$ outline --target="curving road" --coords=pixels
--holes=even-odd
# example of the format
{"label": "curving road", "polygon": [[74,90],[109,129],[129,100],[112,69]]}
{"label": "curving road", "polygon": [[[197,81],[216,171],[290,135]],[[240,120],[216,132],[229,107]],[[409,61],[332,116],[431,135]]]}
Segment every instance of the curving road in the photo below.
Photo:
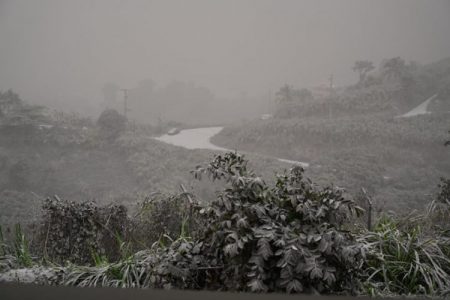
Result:
{"label": "curving road", "polygon": [[[154,139],[170,144],[177,146],[183,147],[187,149],[205,149],[219,151],[235,151],[233,150],[217,146],[211,143],[210,139],[221,131],[224,127],[207,127],[205,128],[201,128],[189,129],[181,130],[178,134],[174,135],[168,135],[166,134],[159,137],[154,137]],[[281,162],[299,165],[305,168],[309,166],[309,164],[304,162],[289,160],[281,158],[271,157]],[[242,153],[246,153],[247,152],[239,151]],[[259,155],[261,154],[255,153]]]}

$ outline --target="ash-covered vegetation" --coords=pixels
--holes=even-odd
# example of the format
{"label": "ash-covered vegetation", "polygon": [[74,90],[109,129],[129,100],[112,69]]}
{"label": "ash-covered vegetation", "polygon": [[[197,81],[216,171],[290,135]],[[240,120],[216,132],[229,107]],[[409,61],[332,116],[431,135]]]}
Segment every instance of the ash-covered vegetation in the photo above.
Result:
{"label": "ash-covered vegetation", "polygon": [[[423,295],[446,296],[450,290],[449,188],[448,171],[448,95],[446,88],[450,68],[447,61],[424,66],[406,65],[399,57],[385,61],[375,74],[368,62],[355,62],[355,70],[365,67],[355,85],[323,95],[287,86],[278,90],[275,116],[226,127],[212,141],[224,147],[246,150],[252,161],[234,151],[212,157],[209,150],[189,150],[152,139],[174,127],[189,128],[193,126],[173,122],[150,125],[130,121],[115,109],[105,109],[96,120],[28,104],[11,90],[0,93],[1,207],[1,241],[0,280],[57,285],[168,288],[233,291],[371,295]],[[438,91],[426,114],[406,118],[397,117],[419,103],[422,96],[430,95],[431,91]],[[298,165],[282,172],[282,164],[274,159],[264,158],[256,153],[310,162],[306,171]],[[414,78],[409,86],[419,98],[415,100],[407,96],[402,76]],[[390,64],[400,66],[401,72],[385,71]]]}
{"label": "ash-covered vegetation", "polygon": [[[450,59],[445,59],[426,65],[407,63],[399,57],[384,60],[378,68],[367,68],[374,65],[367,61],[356,61],[353,69],[362,72],[356,84],[343,88],[325,88],[325,92],[313,92],[288,86],[282,87],[277,94],[277,105],[273,118],[265,120],[254,120],[227,127],[212,139],[216,144],[248,151],[254,151],[311,163],[310,176],[321,182],[332,182],[357,194],[361,187],[365,187],[375,199],[378,205],[388,210],[408,210],[412,207],[423,208],[426,203],[425,199],[435,192],[435,183],[442,177],[448,177],[450,170],[450,161],[448,157],[448,149],[442,146],[448,137],[450,102]],[[433,98],[423,114],[407,117],[400,117],[429,98]]]}
{"label": "ash-covered vegetation", "polygon": [[[102,208],[90,203],[77,204],[58,199],[47,199],[44,205],[45,216],[38,226],[32,244],[17,225],[10,243],[2,237],[1,258],[2,280],[12,281],[16,280],[57,285],[167,288],[236,291],[338,294],[402,295],[407,294],[448,295],[450,278],[450,246],[448,220],[450,205],[448,181],[443,181],[440,193],[428,204],[426,213],[413,213],[403,218],[386,215],[381,216],[370,230],[366,229],[362,209],[353,201],[344,197],[341,190],[334,187],[319,187],[306,178],[300,166],[276,175],[274,184],[269,184],[248,167],[248,161],[243,157],[231,152],[224,155],[216,155],[211,162],[192,171],[194,177],[199,180],[206,176],[213,181],[223,181],[225,186],[210,203],[199,202],[193,193],[185,193],[164,197],[154,195],[142,202],[135,218],[128,218],[123,207]],[[159,230],[159,236],[148,234]]]}
{"label": "ash-covered vegetation", "polygon": [[450,41],[450,2],[411,0],[384,1],[354,0],[142,1],[97,0],[87,2],[42,0],[38,2],[0,1],[0,283],[21,283],[81,287],[145,288],[265,293],[373,296],[421,296],[445,298],[450,296]]}

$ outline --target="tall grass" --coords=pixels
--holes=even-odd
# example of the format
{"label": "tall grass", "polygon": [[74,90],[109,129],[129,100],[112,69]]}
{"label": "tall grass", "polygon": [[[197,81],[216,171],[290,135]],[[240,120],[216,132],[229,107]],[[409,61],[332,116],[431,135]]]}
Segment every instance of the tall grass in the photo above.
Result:
{"label": "tall grass", "polygon": [[6,271],[13,268],[23,267],[27,268],[32,267],[34,263],[30,251],[29,242],[27,238],[23,232],[20,224],[16,224],[14,230],[14,239],[12,245],[8,244],[3,235],[3,231],[0,225],[0,271]]}
{"label": "tall grass", "polygon": [[15,255],[20,265],[24,267],[31,267],[33,264],[33,260],[30,253],[29,243],[26,237],[21,228],[20,224],[16,224],[15,229],[15,234],[14,249]]}
{"label": "tall grass", "polygon": [[424,215],[410,215],[405,218],[396,218],[389,216],[382,216],[372,231],[364,234],[358,239],[369,248],[365,265],[365,287],[371,295],[384,294],[382,295],[395,294],[408,295],[412,294],[445,295],[450,292],[450,259],[448,255],[450,248],[448,239],[431,230],[430,221],[431,217],[430,213],[435,211],[431,204],[429,209]]}
{"label": "tall grass", "polygon": [[77,266],[72,265],[65,269],[66,274],[64,280],[64,285],[72,285],[82,287],[93,287],[97,286],[108,287],[147,287],[149,281],[147,269],[146,260],[150,254],[146,251],[142,251],[137,253],[134,255],[114,263],[106,263],[102,262],[94,267]]}

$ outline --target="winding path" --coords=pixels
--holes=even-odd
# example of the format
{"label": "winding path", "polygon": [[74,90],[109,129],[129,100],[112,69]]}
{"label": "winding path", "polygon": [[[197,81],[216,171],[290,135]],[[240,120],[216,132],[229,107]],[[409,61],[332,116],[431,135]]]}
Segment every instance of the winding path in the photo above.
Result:
{"label": "winding path", "polygon": [[[206,127],[202,128],[189,129],[181,130],[178,134],[174,135],[170,135],[166,134],[159,137],[155,137],[154,139],[170,144],[177,146],[183,147],[187,149],[205,149],[219,151],[235,151],[233,150],[217,146],[211,143],[210,139],[221,131],[224,127]],[[309,164],[304,162],[296,161],[273,157],[271,157],[281,162],[299,165],[305,168],[310,166]],[[248,152],[239,151],[242,153],[250,153]],[[253,154],[261,155],[257,153]]]}

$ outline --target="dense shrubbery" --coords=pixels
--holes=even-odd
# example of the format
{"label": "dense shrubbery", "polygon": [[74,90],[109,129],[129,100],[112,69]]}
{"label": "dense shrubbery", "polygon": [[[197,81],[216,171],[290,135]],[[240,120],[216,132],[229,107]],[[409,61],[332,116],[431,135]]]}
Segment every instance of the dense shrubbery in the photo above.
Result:
{"label": "dense shrubbery", "polygon": [[[96,266],[79,266],[71,264],[59,267],[52,267],[43,275],[52,277],[38,282],[81,286],[147,287],[164,288],[226,290],[240,291],[345,293],[445,295],[449,291],[450,251],[448,232],[437,225],[448,216],[449,206],[447,202],[448,182],[444,180],[438,199],[430,205],[426,214],[413,214],[406,218],[382,217],[372,231],[367,231],[355,224],[360,208],[343,196],[340,190],[332,187],[320,188],[304,177],[302,168],[297,167],[277,176],[274,184],[268,184],[247,167],[248,161],[233,152],[218,156],[205,167],[199,166],[193,173],[199,179],[206,174],[210,179],[224,181],[226,185],[213,202],[200,204],[190,193],[167,197],[155,195],[141,203],[141,215],[130,223],[124,222],[122,212],[113,224],[129,224],[127,232],[136,233],[145,228],[140,234],[154,226],[153,238],[161,237],[158,243],[132,254],[132,250],[141,247],[135,245],[144,235],[136,235],[134,239],[117,239],[118,256],[107,259],[98,252],[91,260]],[[93,253],[82,247],[99,245],[97,240],[102,234],[96,224],[108,224],[106,215],[89,205],[48,201],[45,206],[54,212],[46,215],[47,224],[55,224],[57,229],[48,241],[58,238],[55,248],[82,236],[77,249],[84,249],[82,253]],[[31,265],[24,236],[19,233],[16,237],[15,255],[3,255],[0,263],[14,267]],[[142,221],[142,227],[137,226]]]}
{"label": "dense shrubbery", "polygon": [[43,206],[44,212],[44,220],[39,233],[41,235],[39,248],[42,247],[42,252],[45,257],[55,262],[62,263],[68,260],[72,262],[88,264],[92,262],[93,255],[105,256],[110,259],[117,259],[119,255],[116,240],[127,237],[128,223],[127,211],[125,207],[113,205],[106,207],[98,207],[95,203],[91,202],[77,203],[59,199],[58,197],[46,199]]}
{"label": "dense shrubbery", "polygon": [[205,241],[209,251],[224,265],[221,275],[221,280],[227,289],[237,290],[266,291],[309,292],[332,293],[358,290],[356,271],[364,254],[363,250],[343,227],[359,209],[353,202],[343,198],[339,190],[330,188],[322,189],[316,187],[303,177],[303,170],[299,167],[295,167],[288,173],[278,176],[274,187],[269,186],[246,167],[248,162],[238,155],[228,153],[223,157],[219,155],[206,169],[199,168],[196,172],[197,176],[205,172],[213,179],[223,179],[229,183],[227,187],[205,212],[209,224],[208,231],[209,235]]}
{"label": "dense shrubbery", "polygon": [[133,240],[137,243],[145,247],[149,247],[156,242],[164,243],[173,241],[180,235],[184,236],[188,232],[191,237],[198,237],[198,233],[205,222],[199,215],[197,208],[198,204],[193,195],[186,192],[181,194],[171,195],[160,193],[154,193],[150,196],[146,197],[141,203],[138,203],[137,212],[133,219],[134,226],[133,231]]}

